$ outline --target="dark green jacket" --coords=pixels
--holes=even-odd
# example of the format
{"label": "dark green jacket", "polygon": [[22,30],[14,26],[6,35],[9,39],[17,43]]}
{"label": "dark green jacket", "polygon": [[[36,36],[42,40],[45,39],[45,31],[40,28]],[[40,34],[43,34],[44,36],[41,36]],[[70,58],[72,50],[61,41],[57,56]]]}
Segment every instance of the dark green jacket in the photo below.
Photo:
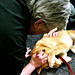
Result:
{"label": "dark green jacket", "polygon": [[26,2],[25,0],[0,0],[0,64],[1,62],[0,67],[0,75],[20,75],[21,70],[22,71],[25,60],[26,43],[27,34],[30,26],[30,16],[29,11],[27,7]]}

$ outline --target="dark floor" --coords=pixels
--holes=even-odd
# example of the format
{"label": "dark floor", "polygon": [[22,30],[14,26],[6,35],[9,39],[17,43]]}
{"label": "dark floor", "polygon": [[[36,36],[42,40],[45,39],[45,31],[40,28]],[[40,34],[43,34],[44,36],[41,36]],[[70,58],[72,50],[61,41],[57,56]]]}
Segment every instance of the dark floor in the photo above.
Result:
{"label": "dark floor", "polygon": [[[42,70],[41,74],[38,75],[70,75],[69,71],[66,65],[64,64],[62,64],[59,68],[55,69],[51,69],[51,68],[46,70]],[[27,47],[30,47],[32,50],[37,40],[39,40],[42,36],[43,35],[38,35],[34,36],[36,35],[32,36],[28,35],[27,43]],[[68,57],[69,55],[72,59],[73,60],[68,63],[70,66],[74,74],[75,74],[75,54],[73,54],[70,50],[68,53]],[[37,75],[35,70],[32,74],[33,75]],[[26,63],[28,63],[29,59],[28,61],[28,58]]]}

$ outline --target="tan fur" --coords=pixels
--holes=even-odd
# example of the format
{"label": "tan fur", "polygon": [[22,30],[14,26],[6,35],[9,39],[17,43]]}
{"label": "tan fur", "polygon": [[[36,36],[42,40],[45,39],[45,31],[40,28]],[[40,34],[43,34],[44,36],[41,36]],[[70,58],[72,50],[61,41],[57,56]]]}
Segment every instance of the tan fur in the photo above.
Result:
{"label": "tan fur", "polygon": [[58,55],[59,55],[63,57],[66,61],[67,62],[71,61],[71,57],[69,57],[68,58],[67,53],[70,49],[75,55],[75,31],[73,30],[66,30],[68,31],[63,30],[62,31],[58,31],[57,37],[50,37],[46,35],[48,34],[44,34],[44,35],[41,40],[37,41],[37,42],[32,51],[31,52],[31,56],[35,53],[39,53],[42,49],[46,55],[47,53],[48,58],[48,62],[47,63],[42,65],[37,71],[38,75],[41,71],[41,69],[46,69],[50,67],[51,68],[57,68],[62,64],[60,63],[64,63],[60,60],[60,58],[55,57]]}

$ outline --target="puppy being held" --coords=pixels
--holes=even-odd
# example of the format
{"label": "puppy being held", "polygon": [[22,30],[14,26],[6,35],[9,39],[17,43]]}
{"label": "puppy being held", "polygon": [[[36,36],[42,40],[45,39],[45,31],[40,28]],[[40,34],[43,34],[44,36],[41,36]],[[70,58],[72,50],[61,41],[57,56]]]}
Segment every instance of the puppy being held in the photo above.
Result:
{"label": "puppy being held", "polygon": [[68,56],[67,57],[67,53],[70,49],[75,55],[75,30],[60,30],[62,31],[58,31],[57,37],[51,37],[53,36],[49,37],[47,33],[45,34],[44,35],[40,40],[39,39],[31,52],[30,56],[31,54],[31,56],[36,53],[38,54],[39,53],[42,51],[44,51],[44,54],[47,54],[48,62],[44,64],[40,67],[37,69],[37,71],[38,75],[41,71],[41,69],[56,68],[57,68],[63,63],[62,60],[57,56],[59,55],[60,56],[67,62],[71,61],[72,58]]}

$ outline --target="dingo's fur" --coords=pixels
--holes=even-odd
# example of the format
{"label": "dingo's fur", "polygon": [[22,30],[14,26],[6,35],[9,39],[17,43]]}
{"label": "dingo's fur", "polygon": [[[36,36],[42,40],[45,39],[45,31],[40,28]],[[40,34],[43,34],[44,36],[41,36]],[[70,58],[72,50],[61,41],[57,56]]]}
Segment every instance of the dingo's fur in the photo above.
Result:
{"label": "dingo's fur", "polygon": [[31,56],[35,53],[39,53],[42,49],[46,55],[47,53],[48,58],[48,62],[47,63],[42,65],[38,70],[37,68],[37,70],[38,75],[41,71],[41,69],[46,69],[50,67],[51,68],[57,68],[62,64],[60,63],[64,63],[60,60],[60,58],[56,56],[59,55],[65,59],[67,63],[68,62],[71,61],[71,57],[69,57],[68,58],[67,53],[70,49],[75,55],[75,30],[60,30],[62,31],[58,31],[57,37],[50,37],[46,35],[48,34],[44,34],[44,35],[41,40],[37,41],[37,42],[32,51],[31,52]]}

